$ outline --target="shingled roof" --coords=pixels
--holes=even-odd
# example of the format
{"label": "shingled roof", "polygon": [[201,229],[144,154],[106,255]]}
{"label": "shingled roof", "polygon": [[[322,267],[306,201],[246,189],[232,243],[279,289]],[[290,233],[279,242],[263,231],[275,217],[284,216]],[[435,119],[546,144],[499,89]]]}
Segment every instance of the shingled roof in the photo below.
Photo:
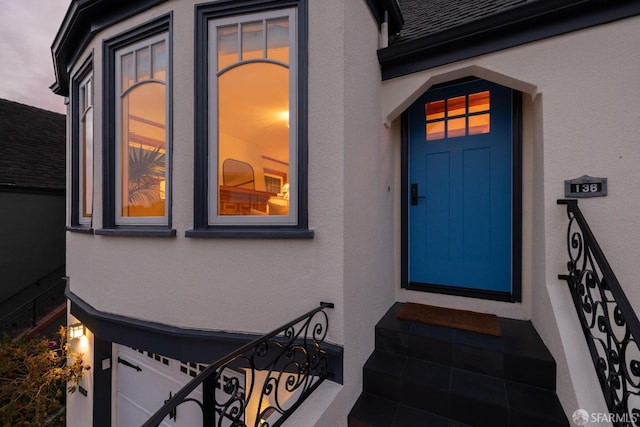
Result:
{"label": "shingled roof", "polygon": [[598,0],[396,0],[405,24],[390,37],[390,45],[377,51],[384,81],[389,79],[533,42],[634,16],[640,15],[640,2],[636,0],[617,0],[613,2]]}
{"label": "shingled roof", "polygon": [[5,189],[15,187],[38,189],[65,189],[65,144],[66,134],[65,130],[66,122],[64,115],[0,98],[0,188]]}
{"label": "shingled roof", "polygon": [[504,11],[520,4],[528,2],[525,0],[405,0],[398,1],[404,20],[404,26],[396,39],[398,42],[424,36],[478,20]]}

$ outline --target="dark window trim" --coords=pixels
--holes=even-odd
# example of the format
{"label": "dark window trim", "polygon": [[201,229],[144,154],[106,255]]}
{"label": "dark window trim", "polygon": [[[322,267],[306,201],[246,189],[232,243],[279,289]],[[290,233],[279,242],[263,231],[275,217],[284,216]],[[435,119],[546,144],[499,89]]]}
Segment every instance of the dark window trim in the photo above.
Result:
{"label": "dark window trim", "polygon": [[475,22],[474,25],[463,25],[421,37],[399,42],[388,47],[378,50],[378,57],[382,70],[382,79],[386,80],[433,68],[439,66],[537,41],[544,39],[635,16],[640,14],[640,2],[629,0],[622,0],[615,2],[604,2],[593,0],[554,0],[529,2],[522,6],[511,8],[506,11]]}
{"label": "dark window trim", "polygon": [[[67,282],[65,294],[70,303],[70,313],[77,318],[99,339],[145,350],[178,360],[205,363],[210,363],[223,357],[245,344],[259,337],[258,335],[186,328],[137,319],[98,310],[70,290],[70,279],[66,278]],[[343,380],[343,347],[333,344],[325,343],[329,354],[330,368],[336,375],[331,380],[341,384]]]}
{"label": "dark window trim", "polygon": [[[263,238],[314,238],[314,231],[308,229],[308,113],[307,106],[308,86],[308,13],[307,0],[223,0],[216,2],[196,6],[195,42],[194,111],[194,145],[194,228],[185,233],[186,237]],[[209,85],[208,76],[208,22],[213,19],[250,13],[256,13],[293,7],[297,8],[297,42],[298,46],[297,57],[298,85],[297,99],[298,127],[297,144],[298,192],[297,225],[258,225],[254,226],[216,225],[209,225],[208,211],[209,191],[208,179],[209,175],[208,101]]]}
{"label": "dark window trim", "polygon": [[[71,78],[71,144],[70,148],[71,162],[71,187],[70,196],[71,200],[70,209],[70,224],[67,228],[68,231],[84,233],[93,233],[93,218],[90,224],[84,224],[80,223],[80,169],[80,115],[79,104],[80,106],[79,94],[80,84],[89,74],[93,72],[93,58],[94,52],[92,50],[79,69],[79,71]],[[95,116],[95,104],[92,112]],[[93,84],[91,89],[95,91]],[[94,129],[94,138],[95,136],[95,127]],[[92,179],[92,186],[94,184]]]}
{"label": "dark window trim", "polygon": [[[95,230],[95,234],[117,236],[148,237],[172,237],[177,234],[172,228],[172,211],[173,163],[172,159],[173,147],[173,47],[173,11],[111,38],[103,42],[103,124],[102,128],[103,162],[102,168],[103,178],[103,228]],[[167,141],[168,161],[168,178],[167,193],[169,194],[168,201],[167,225],[117,225],[116,220],[115,180],[116,166],[115,150],[116,136],[116,109],[117,97],[115,93],[116,63],[115,53],[118,49],[148,38],[166,32],[168,36],[168,92],[167,105],[169,109]]]}
{"label": "dark window trim", "polygon": [[[480,291],[475,289],[410,282],[408,270],[409,251],[408,244],[409,231],[408,227],[409,215],[408,183],[409,153],[409,131],[408,110],[401,115],[401,242],[401,287],[409,290],[422,291],[443,294],[516,303],[522,301],[522,93],[511,88],[512,98],[512,238],[512,292]],[[475,78],[465,78],[436,86],[444,87],[454,84],[475,80]],[[437,87],[433,86],[429,90]]]}

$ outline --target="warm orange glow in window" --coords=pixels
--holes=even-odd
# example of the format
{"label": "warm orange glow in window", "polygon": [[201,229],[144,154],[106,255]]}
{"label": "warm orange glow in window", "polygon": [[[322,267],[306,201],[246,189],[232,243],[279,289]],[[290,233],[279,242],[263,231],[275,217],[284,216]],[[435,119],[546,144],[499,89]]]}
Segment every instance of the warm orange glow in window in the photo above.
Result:
{"label": "warm orange glow in window", "polygon": [[[289,199],[284,194],[275,194],[266,190],[265,169],[284,177],[290,176],[290,134],[290,117],[289,17],[282,17],[217,27],[218,74],[217,83],[218,103],[218,215],[289,215]],[[246,171],[242,173],[237,171],[242,165]],[[237,53],[240,45],[241,55]]]}
{"label": "warm orange glow in window", "polygon": [[451,98],[447,100],[447,116],[450,117],[458,116],[466,114],[466,97],[462,96],[462,97]]}
{"label": "warm orange glow in window", "polygon": [[426,141],[432,141],[442,139],[490,133],[490,91],[484,91],[476,93],[440,100],[432,101],[425,104],[426,131]]}
{"label": "warm orange glow in window", "polygon": [[81,173],[81,180],[80,184],[81,194],[81,203],[80,221],[92,218],[93,187],[93,101],[92,76],[90,76],[81,84],[79,92],[80,110],[81,115],[80,120],[80,137],[81,163],[80,169]]}
{"label": "warm orange glow in window", "polygon": [[468,104],[469,114],[474,113],[488,111],[490,110],[490,92],[488,91],[478,93],[470,94],[469,96]]}
{"label": "warm orange glow in window", "polygon": [[447,138],[460,137],[466,135],[466,117],[451,119],[447,121]]}
{"label": "warm orange glow in window", "polygon": [[437,122],[427,123],[426,128],[427,141],[434,140],[443,139],[445,136],[445,121],[439,121]]}
{"label": "warm orange glow in window", "polygon": [[132,217],[164,217],[166,213],[166,135],[166,92],[167,60],[166,41],[161,41],[140,48],[121,57],[121,123],[120,176],[121,210],[120,214],[123,218]]}
{"label": "warm orange glow in window", "polygon": [[445,116],[445,110],[444,106],[445,106],[444,100],[440,100],[438,101],[430,102],[426,104],[426,117],[427,121],[439,119],[443,119]]}
{"label": "warm orange glow in window", "polygon": [[165,178],[166,163],[165,134],[165,84],[150,82],[136,87],[123,98],[123,133],[122,138],[123,144],[122,157],[122,217],[161,217],[165,215],[165,202],[160,184]]}
{"label": "warm orange glow in window", "polygon": [[490,114],[486,113],[488,114],[483,114],[479,115],[469,116],[469,120],[468,131],[469,135],[480,134],[485,134],[490,132]]}

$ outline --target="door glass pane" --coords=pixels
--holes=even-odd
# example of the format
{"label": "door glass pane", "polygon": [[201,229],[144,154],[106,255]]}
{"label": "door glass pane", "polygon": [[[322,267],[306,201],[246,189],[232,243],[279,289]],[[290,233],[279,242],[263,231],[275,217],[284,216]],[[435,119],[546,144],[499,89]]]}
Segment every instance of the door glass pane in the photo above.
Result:
{"label": "door glass pane", "polygon": [[425,109],[426,118],[428,121],[436,119],[440,119],[444,118],[444,114],[445,106],[444,100],[437,100],[439,101],[430,102],[426,104]]}
{"label": "door glass pane", "polygon": [[[272,168],[280,168],[275,172],[290,177],[289,128],[289,68],[270,63],[248,63],[223,73],[218,80],[218,114],[219,118],[218,135],[218,215],[288,215],[289,209],[288,194],[277,198],[267,191],[264,176],[265,167]],[[235,160],[234,165],[245,164],[250,166],[245,175],[249,176],[248,170],[253,170],[254,176],[251,184],[227,175],[229,159]],[[235,166],[230,169],[237,172]]]}
{"label": "door glass pane", "polygon": [[490,91],[485,91],[483,92],[475,93],[469,95],[469,113],[488,111],[490,108]]}
{"label": "door glass pane", "polygon": [[161,217],[165,215],[165,205],[164,190],[166,186],[166,136],[165,132],[166,122],[165,114],[166,98],[166,85],[155,82],[148,82],[140,85],[123,97],[122,104],[122,173],[121,177],[122,187],[122,217]]}
{"label": "door glass pane", "polygon": [[447,113],[448,117],[458,116],[466,114],[466,100],[464,95],[460,97],[451,98],[447,100]]}
{"label": "door glass pane", "polygon": [[436,122],[427,123],[426,130],[426,141],[442,139],[445,137],[445,121],[438,121]]}
{"label": "door glass pane", "polygon": [[477,115],[469,116],[469,135],[480,134],[485,134],[490,132],[490,114],[488,113],[486,114],[481,114]]}
{"label": "door glass pane", "polygon": [[447,136],[448,138],[464,136],[466,135],[466,117],[461,118],[451,119],[447,122],[448,129],[447,130]]}

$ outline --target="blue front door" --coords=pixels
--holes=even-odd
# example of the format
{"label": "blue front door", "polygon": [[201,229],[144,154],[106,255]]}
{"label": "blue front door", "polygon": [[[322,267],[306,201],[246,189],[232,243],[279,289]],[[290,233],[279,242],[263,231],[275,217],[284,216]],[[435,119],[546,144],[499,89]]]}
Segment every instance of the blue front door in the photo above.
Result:
{"label": "blue front door", "polygon": [[483,80],[477,80],[428,91],[409,108],[408,234],[409,243],[408,278],[411,285],[433,285],[437,287],[508,293],[512,293],[512,112],[512,90]]}

